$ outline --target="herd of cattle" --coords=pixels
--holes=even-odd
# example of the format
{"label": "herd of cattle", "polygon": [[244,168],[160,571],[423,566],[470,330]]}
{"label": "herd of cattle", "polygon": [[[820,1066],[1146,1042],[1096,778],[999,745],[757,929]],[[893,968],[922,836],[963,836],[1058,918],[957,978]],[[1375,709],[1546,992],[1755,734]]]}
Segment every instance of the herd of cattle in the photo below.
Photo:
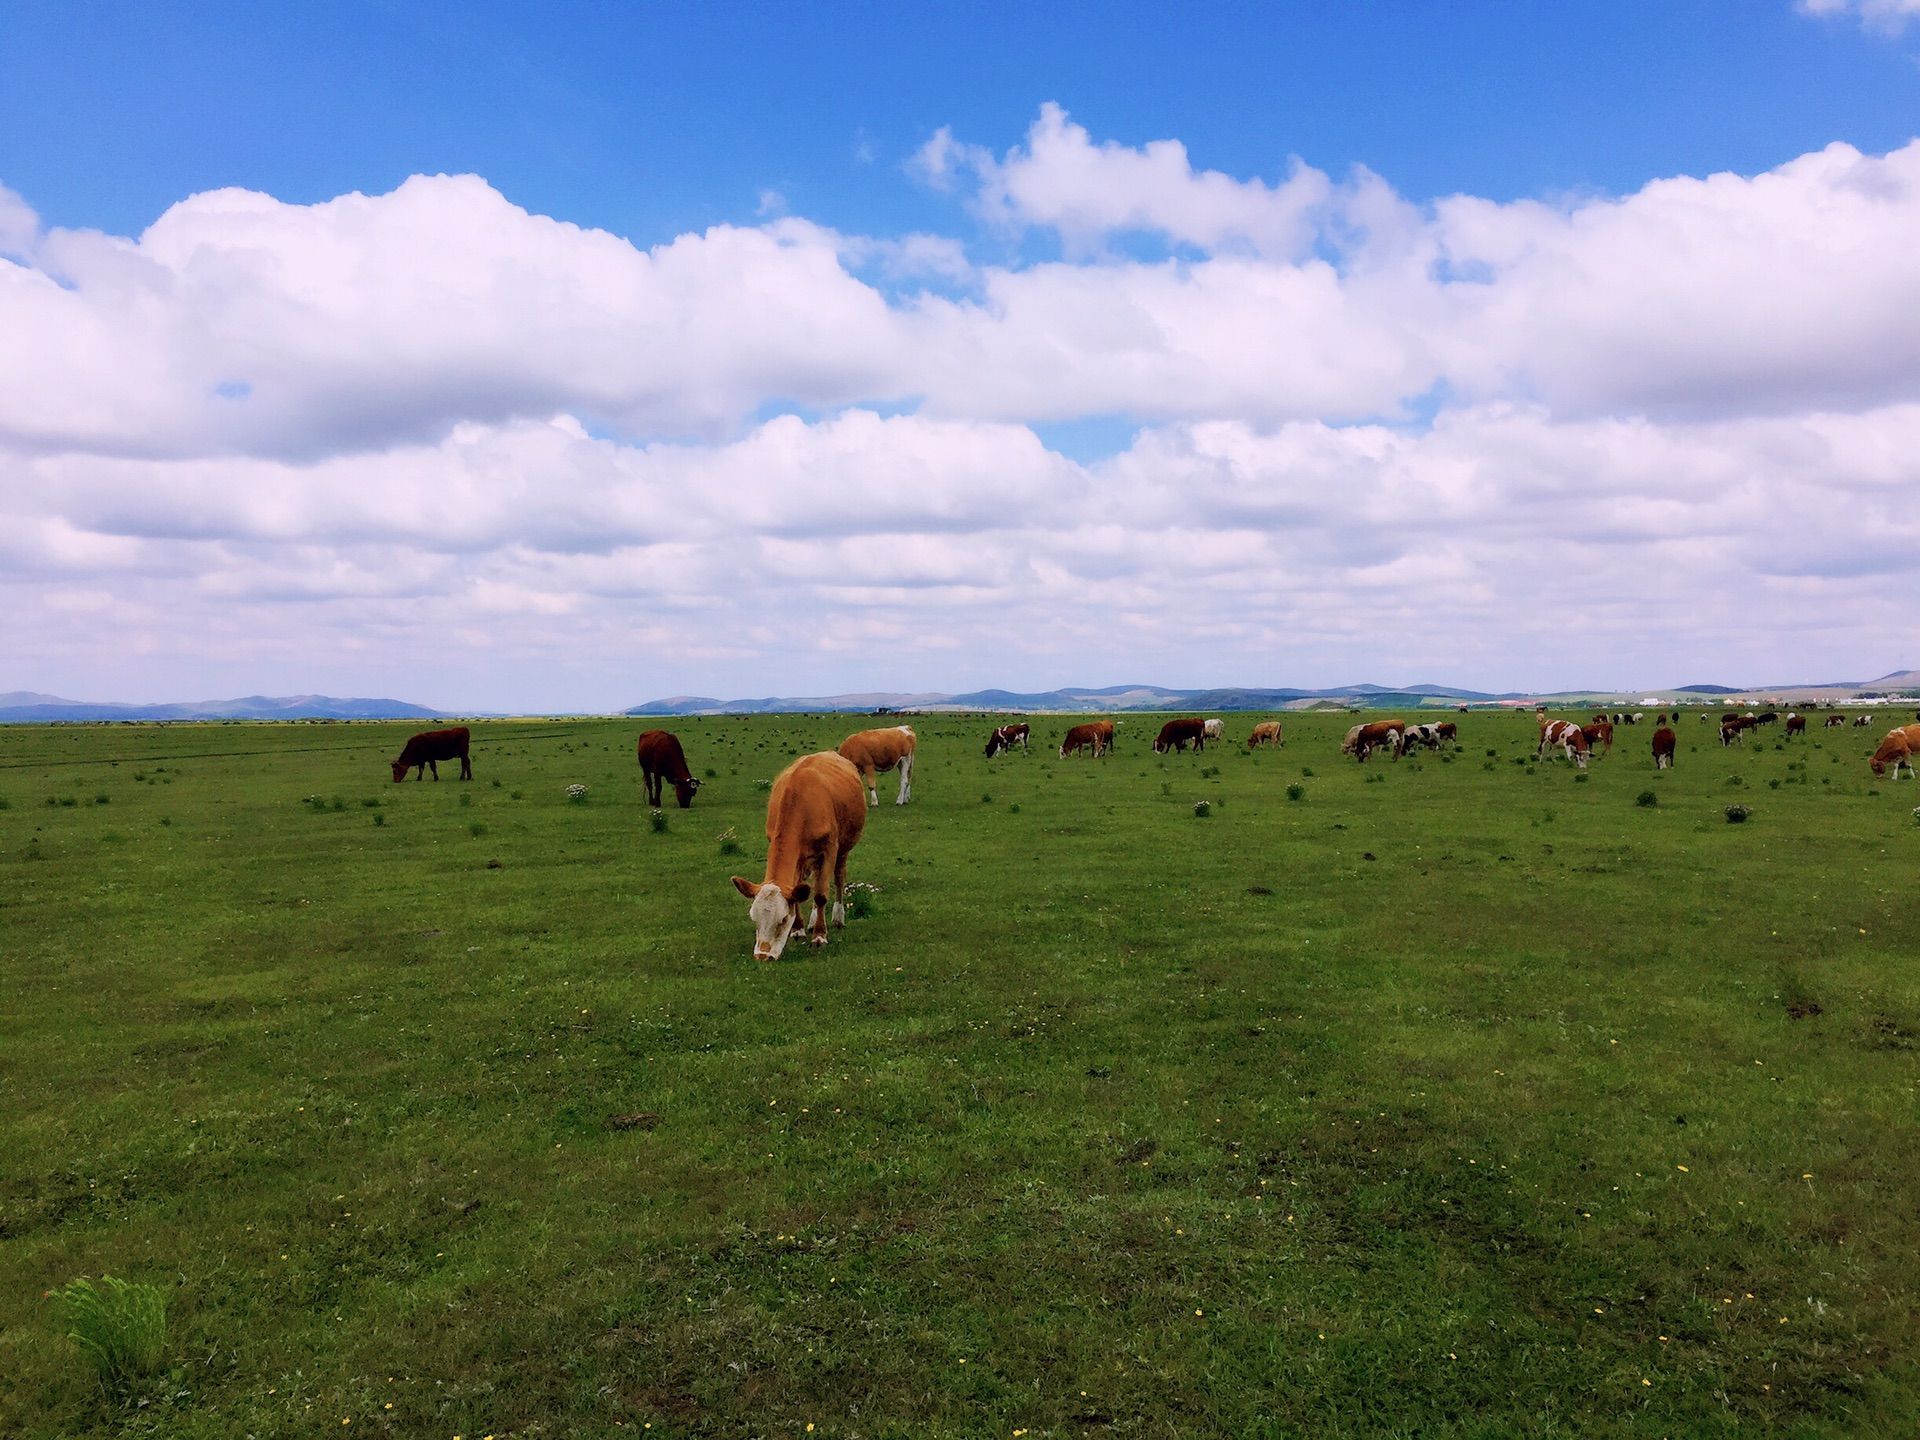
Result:
{"label": "herd of cattle", "polygon": [[[877,775],[898,770],[897,806],[910,802],[916,737],[910,726],[902,725],[850,734],[835,750],[805,755],[785,768],[771,785],[766,824],[769,847],[762,880],[731,876],[731,884],[750,902],[755,958],[775,961],[802,926],[807,902],[812,901],[811,944],[826,946],[829,926],[845,926],[847,858],[863,834],[869,806],[878,804]],[[1363,764],[1377,750],[1401,759],[1418,747],[1434,749],[1459,739],[1456,722],[1408,724],[1402,719],[1358,723],[1347,731],[1341,750]],[[649,804],[658,806],[669,783],[682,809],[690,807],[701,782],[692,775],[679,740],[671,732],[651,729],[638,737],[637,758]],[[1645,712],[1597,714],[1585,725],[1540,713],[1537,757],[1556,750],[1583,770],[1596,745],[1610,752],[1616,726],[1637,725]],[[441,760],[460,760],[462,780],[471,779],[470,730],[463,726],[415,734],[390,766],[396,783],[411,769],[418,781]],[[1920,723],[1890,730],[1868,763],[1875,775],[1915,776],[1914,759],[1920,755]],[[1155,753],[1204,749],[1207,743],[1224,741],[1224,724],[1217,718],[1181,718],[1164,722],[1152,746]],[[1064,735],[1058,754],[1104,756],[1112,750],[1117,722],[1103,720],[1074,725]],[[1777,711],[1722,714],[1719,734],[1723,746],[1741,743],[1748,731],[1782,721]],[[1650,744],[1656,769],[1673,766],[1678,711],[1658,714]],[[1021,722],[995,727],[986,745],[986,757],[1030,745],[1030,725]],[[1257,723],[1248,739],[1248,749],[1284,744],[1281,721]],[[1782,730],[1789,737],[1806,733],[1806,717],[1790,712]],[[1832,713],[1823,722],[1829,728],[1845,724],[1845,716]]]}

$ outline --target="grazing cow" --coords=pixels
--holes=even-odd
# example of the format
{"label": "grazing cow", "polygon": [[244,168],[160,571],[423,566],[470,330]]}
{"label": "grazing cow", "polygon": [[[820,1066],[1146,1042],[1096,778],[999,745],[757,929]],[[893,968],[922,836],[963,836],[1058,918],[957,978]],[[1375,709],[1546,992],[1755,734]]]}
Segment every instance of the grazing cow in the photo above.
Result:
{"label": "grazing cow", "polygon": [[1606,713],[1599,713],[1592,716],[1591,723],[1603,723],[1607,722],[1609,717]]}
{"label": "grazing cow", "polygon": [[1028,747],[1030,728],[1025,721],[998,727],[992,732],[984,754],[990,759],[1001,750],[1011,750],[1016,744],[1025,752]]}
{"label": "grazing cow", "polygon": [[1536,757],[1543,757],[1549,746],[1557,747],[1581,770],[1586,769],[1590,751],[1590,745],[1582,729],[1570,721],[1547,719],[1543,714],[1540,718],[1540,739]]}
{"label": "grazing cow", "polygon": [[1284,743],[1282,725],[1279,720],[1268,720],[1256,724],[1249,738],[1248,745],[1249,751],[1262,745],[1278,746]]}
{"label": "grazing cow", "polygon": [[1455,722],[1448,721],[1438,723],[1432,727],[1440,740],[1458,743],[1458,728]]}
{"label": "grazing cow", "polygon": [[1220,742],[1224,740],[1224,722],[1217,718],[1209,718],[1204,721],[1203,730],[1205,740]]}
{"label": "grazing cow", "polygon": [[1872,722],[1871,716],[1863,715],[1855,718],[1853,722],[1853,728],[1867,728]]}
{"label": "grazing cow", "polygon": [[868,816],[860,771],[849,761],[833,751],[801,756],[776,777],[768,802],[766,825],[769,847],[763,879],[758,885],[736,874],[730,883],[751,902],[749,914],[755,925],[754,958],[777,961],[791,935],[802,927],[802,907],[810,897],[814,903],[811,943],[817,947],[826,945],[829,890],[831,885],[831,924],[844,928],[847,859],[861,837]]}
{"label": "grazing cow", "polygon": [[1920,723],[1890,730],[1870,760],[1870,767],[1876,777],[1884,776],[1887,763],[1893,765],[1893,779],[1898,780],[1902,766],[1906,769],[1909,778],[1915,778],[1914,756],[1920,753]]}
{"label": "grazing cow", "polygon": [[1703,711],[1698,716],[1700,723],[1707,723],[1710,718],[1708,713]]}
{"label": "grazing cow", "polygon": [[1838,714],[1829,714],[1823,722],[1823,728],[1832,728],[1846,725],[1846,716]]}
{"label": "grazing cow", "polygon": [[1784,734],[1788,737],[1798,734],[1804,735],[1806,730],[1806,717],[1797,713],[1791,713],[1786,718],[1784,726]]}
{"label": "grazing cow", "polygon": [[415,780],[423,779],[427,770],[431,769],[434,780],[438,781],[437,760],[459,759],[461,766],[460,780],[470,780],[472,776],[469,752],[471,734],[467,726],[415,733],[406,743],[401,755],[391,762],[392,779],[396,783],[401,782],[409,768],[415,769]]}
{"label": "grazing cow", "polygon": [[1384,748],[1398,756],[1400,736],[1406,728],[1404,720],[1395,719],[1358,725],[1350,728],[1343,742],[1342,753],[1353,754],[1358,762],[1364,763],[1375,748]]}
{"label": "grazing cow", "polygon": [[916,737],[910,726],[902,726],[858,732],[846,738],[838,747],[838,753],[854,765],[863,777],[872,803],[878,805],[876,774],[898,769],[900,774],[896,805],[903,805],[911,801],[911,775],[915,755]]}
{"label": "grazing cow", "polygon": [[1184,751],[1190,743],[1196,752],[1203,751],[1206,737],[1204,721],[1198,718],[1183,718],[1166,721],[1152,747],[1155,753],[1165,753],[1170,750]]}
{"label": "grazing cow", "polygon": [[1756,722],[1751,716],[1737,715],[1732,720],[1723,722],[1720,728],[1720,738],[1723,746],[1730,746],[1736,743],[1743,743],[1745,733],[1754,727]]}
{"label": "grazing cow", "polygon": [[1656,730],[1652,738],[1652,752],[1656,769],[1665,769],[1673,767],[1676,750],[1676,736],[1674,730],[1665,726]]}
{"label": "grazing cow", "polygon": [[1604,746],[1602,753],[1610,753],[1614,738],[1612,725],[1604,720],[1580,728],[1590,750],[1596,743]]}
{"label": "grazing cow", "polygon": [[1400,737],[1396,751],[1396,758],[1410,754],[1415,745],[1420,745],[1430,749],[1438,749],[1441,739],[1437,725],[1421,723],[1407,727]]}
{"label": "grazing cow", "polygon": [[701,782],[692,776],[679,741],[672,733],[662,730],[650,730],[640,735],[637,744],[637,756],[649,804],[657,808],[662,803],[663,781],[672,783],[680,809],[689,808]]}
{"label": "grazing cow", "polygon": [[1071,727],[1064,737],[1059,751],[1060,757],[1064,758],[1083,749],[1090,749],[1095,758],[1100,758],[1112,747],[1115,724],[1110,721],[1095,721]]}
{"label": "grazing cow", "polygon": [[1780,718],[1777,712],[1771,710],[1751,717],[1756,725],[1761,725],[1777,723]]}
{"label": "grazing cow", "polygon": [[1728,711],[1723,713],[1720,719],[1722,726],[1730,724],[1741,718],[1739,712]]}

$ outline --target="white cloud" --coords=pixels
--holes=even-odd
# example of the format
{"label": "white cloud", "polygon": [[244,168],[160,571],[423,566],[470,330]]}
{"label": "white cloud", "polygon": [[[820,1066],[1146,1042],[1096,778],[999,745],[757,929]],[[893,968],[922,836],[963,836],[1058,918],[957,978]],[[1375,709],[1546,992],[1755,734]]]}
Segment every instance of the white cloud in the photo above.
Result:
{"label": "white cloud", "polygon": [[1803,13],[1819,17],[1856,16],[1867,29],[1896,35],[1920,13],[1920,0],[1797,0],[1797,8]]}
{"label": "white cloud", "polygon": [[[449,704],[617,704],[672,691],[789,691],[1135,679],[1301,682],[1392,676],[1515,685],[1755,678],[1891,665],[1920,556],[1920,252],[1920,141],[1879,157],[1836,145],[1755,176],[1674,177],[1621,196],[1415,204],[1364,170],[1335,185],[1302,166],[1274,182],[1197,170],[1180,146],[1102,144],[1051,106],[1004,156],[940,133],[916,165],[1004,222],[1061,235],[1060,257],[981,266],[965,232],[852,236],[792,215],[647,246],[524,211],[474,177],[417,177],[391,193],[302,206],[235,189],[183,199],[136,238],[54,228],[0,190],[0,647],[37,689],[90,662],[103,695],[146,676],[143,695],[282,688],[398,691]],[[1087,420],[1135,437],[1121,453],[1076,462],[1041,442],[1047,426]],[[1124,254],[1141,231],[1177,252],[1156,260]]]}

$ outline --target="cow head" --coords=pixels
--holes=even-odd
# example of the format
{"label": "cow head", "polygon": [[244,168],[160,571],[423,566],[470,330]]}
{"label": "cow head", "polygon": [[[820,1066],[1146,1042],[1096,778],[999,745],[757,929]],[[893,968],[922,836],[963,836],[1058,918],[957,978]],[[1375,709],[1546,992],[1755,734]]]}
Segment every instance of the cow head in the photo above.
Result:
{"label": "cow head", "polygon": [[754,955],[756,959],[772,961],[779,958],[788,940],[801,926],[803,906],[811,892],[807,882],[800,882],[788,893],[772,882],[756,885],[742,876],[731,876],[731,882],[740,893],[751,901],[749,914],[755,925]]}
{"label": "cow head", "polygon": [[690,808],[693,799],[702,782],[696,778],[690,777],[686,779],[674,782],[675,793],[680,808],[685,809]]}
{"label": "cow head", "polygon": [[402,782],[409,767],[404,760],[398,759],[391,762],[392,779],[396,783]]}

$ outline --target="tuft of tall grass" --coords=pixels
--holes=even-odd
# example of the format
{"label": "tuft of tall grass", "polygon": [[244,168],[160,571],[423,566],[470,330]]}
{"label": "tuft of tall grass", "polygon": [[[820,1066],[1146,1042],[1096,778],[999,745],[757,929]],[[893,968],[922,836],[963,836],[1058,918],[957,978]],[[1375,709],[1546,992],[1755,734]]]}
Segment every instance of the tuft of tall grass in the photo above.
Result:
{"label": "tuft of tall grass", "polygon": [[160,1287],[103,1275],[97,1285],[82,1276],[53,1293],[69,1328],[68,1333],[103,1386],[111,1391],[158,1370],[165,1344],[167,1295]]}
{"label": "tuft of tall grass", "polygon": [[650,810],[649,815],[650,830],[654,833],[665,833],[669,827],[668,817],[663,810],[656,808]]}

